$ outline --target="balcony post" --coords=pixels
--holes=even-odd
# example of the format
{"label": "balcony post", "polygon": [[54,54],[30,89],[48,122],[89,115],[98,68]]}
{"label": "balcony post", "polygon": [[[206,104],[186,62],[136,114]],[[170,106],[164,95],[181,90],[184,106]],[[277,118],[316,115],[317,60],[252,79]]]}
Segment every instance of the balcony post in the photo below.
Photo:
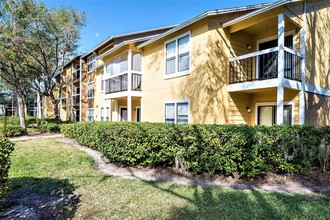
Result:
{"label": "balcony post", "polygon": [[299,124],[304,124],[305,122],[305,113],[306,97],[305,88],[306,84],[305,71],[305,61],[306,41],[306,2],[304,2],[304,24],[303,28],[300,29],[300,53],[302,54],[301,65],[300,67],[301,71],[301,78],[302,90],[300,91],[299,98]]}
{"label": "balcony post", "polygon": [[278,76],[277,97],[277,109],[276,116],[277,114],[276,120],[276,124],[283,124],[283,120],[284,100],[284,92],[283,81],[284,77],[285,59],[284,43],[285,35],[285,15],[282,13],[278,15]]}
{"label": "balcony post", "polygon": [[127,121],[132,121],[132,99],[131,95],[132,85],[132,51],[130,48],[128,51],[128,77],[127,81],[128,86],[127,91],[128,91],[127,102]]}

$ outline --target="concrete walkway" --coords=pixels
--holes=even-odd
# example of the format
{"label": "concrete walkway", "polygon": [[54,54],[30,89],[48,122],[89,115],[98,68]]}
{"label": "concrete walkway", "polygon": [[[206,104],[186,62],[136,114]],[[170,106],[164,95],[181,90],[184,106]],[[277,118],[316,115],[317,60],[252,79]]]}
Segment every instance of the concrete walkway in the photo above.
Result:
{"label": "concrete walkway", "polygon": [[163,170],[144,168],[139,169],[128,167],[121,167],[110,163],[106,159],[102,157],[101,153],[92,149],[80,145],[74,140],[62,137],[64,135],[56,134],[58,135],[40,136],[35,136],[31,137],[27,136],[18,138],[12,138],[13,141],[21,141],[50,138],[53,138],[60,142],[61,142],[83,151],[93,158],[95,162],[94,167],[103,173],[107,175],[140,180],[145,181],[157,181],[170,182],[187,185],[210,186],[214,186],[224,188],[239,189],[260,190],[272,192],[287,193],[314,194],[315,193],[330,193],[330,185],[324,186],[306,185],[296,181],[286,181],[285,183],[271,184],[250,185],[248,184],[230,183],[222,182],[219,180],[200,180],[175,173]]}
{"label": "concrete walkway", "polygon": [[42,135],[30,136],[26,136],[18,137],[10,138],[11,141],[23,141],[30,140],[41,139],[56,138],[60,138],[64,136],[61,134],[54,134],[52,135]]}

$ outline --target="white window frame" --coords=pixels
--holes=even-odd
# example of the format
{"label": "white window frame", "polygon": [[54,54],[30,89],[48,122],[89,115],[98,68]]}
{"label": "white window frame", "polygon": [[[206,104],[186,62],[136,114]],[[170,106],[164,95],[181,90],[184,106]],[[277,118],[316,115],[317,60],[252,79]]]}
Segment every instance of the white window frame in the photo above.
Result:
{"label": "white window frame", "polygon": [[[256,103],[255,106],[255,125],[258,125],[258,107],[261,106],[277,106],[277,103],[275,102],[259,102],[261,103]],[[292,113],[291,121],[291,125],[294,125],[294,106],[295,108],[294,103],[294,101],[285,101],[283,105],[290,105],[292,106],[291,115]]]}
{"label": "white window frame", "polygon": [[[94,108],[87,108],[86,111],[86,117],[87,121],[91,121],[91,122],[95,120]],[[90,115],[89,117],[89,115],[91,111],[93,112],[92,119],[93,120],[89,120]]]}
{"label": "white window frame", "polygon": [[[95,91],[95,85],[93,80],[91,83],[90,81],[87,85],[87,97],[86,95],[87,99],[94,99]],[[89,85],[90,85],[93,84],[93,88],[94,92],[93,90],[93,96],[91,97],[89,97],[89,93],[90,89],[89,91]]]}
{"label": "white window frame", "polygon": [[[87,58],[87,73],[90,73],[96,69],[96,54],[93,53],[93,54],[88,57]],[[90,64],[92,64],[92,67],[93,68],[89,69],[88,68]]]}
{"label": "white window frame", "polygon": [[[188,31],[171,39],[164,42],[164,62],[163,60],[164,66],[164,79],[168,79],[178,77],[187,75],[191,74],[191,51],[191,31]],[[179,58],[178,49],[178,40],[183,37],[187,36],[188,35],[189,37],[189,69],[187,70],[182,71],[178,71],[178,62]],[[166,45],[174,41],[175,41],[176,41],[176,45],[175,56],[176,60],[175,65],[175,72],[170,74],[166,74],[167,69],[166,64],[167,64],[166,49]]]}
{"label": "white window frame", "polygon": [[[104,65],[104,69],[105,69],[104,73],[106,76],[105,78],[107,79],[116,77],[117,76],[118,76],[128,73],[131,67],[128,66],[129,57],[128,54],[128,50],[127,50],[123,52],[122,52],[117,55],[112,57],[105,62]],[[126,53],[127,57],[127,70],[113,75],[110,75],[110,72],[107,72],[107,66],[115,62],[113,62],[116,58],[121,56]]]}
{"label": "white window frame", "polygon": [[180,100],[168,100],[164,102],[163,109],[163,120],[165,124],[166,122],[166,104],[174,104],[175,108],[175,113],[174,124],[177,124],[177,104],[182,103],[188,103],[188,124],[190,124],[190,100],[188,99],[184,99]]}

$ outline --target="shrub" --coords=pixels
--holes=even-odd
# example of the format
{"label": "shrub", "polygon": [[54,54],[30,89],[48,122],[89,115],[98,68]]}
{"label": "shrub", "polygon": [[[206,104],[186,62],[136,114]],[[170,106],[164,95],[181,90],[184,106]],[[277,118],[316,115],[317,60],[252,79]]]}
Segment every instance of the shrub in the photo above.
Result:
{"label": "shrub", "polygon": [[60,129],[59,124],[55,123],[44,123],[46,124],[41,124],[39,127],[41,133],[48,133],[46,132],[53,133],[59,133],[60,131]]}
{"label": "shrub", "polygon": [[74,124],[61,125],[61,132],[66,136],[74,139],[81,144],[98,150],[113,163],[129,166],[172,167],[183,168],[193,172],[200,173],[204,172],[253,177],[271,172],[279,173],[292,172],[302,172],[320,164],[327,169],[329,163],[330,127],[319,129],[309,126],[273,126],[269,127],[263,126],[231,125],[173,125],[161,123],[136,123],[122,122],[118,123],[100,122],[82,122]]}
{"label": "shrub", "polygon": [[5,138],[0,138],[0,197],[1,199],[6,192],[7,190],[6,184],[8,179],[8,171],[10,167],[11,162],[10,159],[11,152],[12,152],[14,148],[14,144],[7,139]]}

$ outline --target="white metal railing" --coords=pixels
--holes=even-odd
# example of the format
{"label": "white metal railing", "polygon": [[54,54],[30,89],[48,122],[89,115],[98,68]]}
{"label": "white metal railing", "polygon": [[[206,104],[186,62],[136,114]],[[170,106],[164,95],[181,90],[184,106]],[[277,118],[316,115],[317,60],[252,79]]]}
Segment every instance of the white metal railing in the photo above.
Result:
{"label": "white metal railing", "polygon": [[[276,78],[278,78],[278,55],[279,47],[271,48],[235,57],[229,59],[229,83],[235,83]],[[300,81],[301,79],[301,74],[300,65],[302,57],[302,54],[289,48],[284,47],[284,77],[287,78]]]}

